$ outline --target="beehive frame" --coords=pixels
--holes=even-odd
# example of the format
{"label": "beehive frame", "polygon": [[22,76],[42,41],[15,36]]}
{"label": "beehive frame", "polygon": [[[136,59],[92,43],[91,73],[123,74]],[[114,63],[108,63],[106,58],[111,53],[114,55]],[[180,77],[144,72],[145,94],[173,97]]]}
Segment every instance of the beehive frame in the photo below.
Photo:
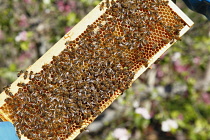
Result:
{"label": "beehive frame", "polygon": [[[130,78],[127,82],[125,87],[124,83],[121,83],[123,88],[122,90],[117,88],[111,96],[107,99],[100,102],[100,106],[98,110],[97,115],[92,115],[78,127],[76,126],[66,139],[73,139],[88,125],[104,110],[120,95],[122,91],[129,87],[133,81],[134,81],[152,64],[174,43],[186,32],[189,30],[193,23],[171,0],[167,1],[157,0],[149,0],[150,3],[155,3],[159,5],[163,7],[167,7],[169,12],[173,13],[175,17],[174,18],[184,26],[180,27],[177,26],[178,30],[168,31],[169,27],[165,28],[167,20],[163,18],[154,17],[156,22],[157,20],[159,25],[154,27],[166,30],[163,34],[170,34],[168,39],[161,39],[162,46],[158,45],[158,49],[155,53],[151,51],[152,46],[150,45],[157,42],[153,42],[148,37],[149,45],[144,45],[148,47],[149,51],[142,52],[142,55],[147,58],[141,59],[137,62],[131,58],[134,56],[137,60],[136,54],[125,53],[132,56],[123,56],[129,59],[129,63],[132,63],[134,68],[129,68],[126,64],[122,64],[118,70],[123,73],[124,72],[129,75],[127,78]],[[105,23],[111,24],[112,21],[104,21],[100,22],[99,18],[103,19],[103,15],[111,12],[107,10],[112,8],[110,7],[115,3],[118,7],[121,2],[125,3],[124,0],[120,1],[108,0],[103,1],[97,6],[61,39],[48,51],[39,59],[32,65],[27,68],[28,73],[33,71],[33,77],[36,77],[35,73],[44,72],[47,68],[48,64],[52,63],[64,50],[67,49],[70,51],[68,53],[76,51],[79,42],[83,35],[87,28],[95,28],[98,30],[105,26]],[[24,89],[24,83],[26,84],[31,81],[32,81],[26,73],[21,75],[16,81],[12,83],[9,89],[11,93],[15,94],[22,88],[27,91],[29,89]],[[11,116],[10,112],[5,109],[7,107],[5,103],[5,99],[9,97],[4,91],[0,96],[0,117],[5,121],[9,121],[15,123],[13,116]],[[114,34],[118,37],[121,32],[119,27]],[[123,37],[117,39],[125,40],[125,34],[122,34]],[[140,2],[137,0],[131,0],[131,3]],[[154,53],[147,57],[145,55],[150,52]],[[29,139],[22,135],[21,135],[21,139]],[[96,50],[90,50],[89,52],[93,53]],[[148,2],[143,1],[142,0],[142,5]],[[126,77],[124,73],[121,80]],[[110,48],[108,46],[104,47],[99,50],[106,48]],[[149,32],[147,32],[147,36],[151,36]],[[107,34],[102,31],[101,34]],[[119,58],[125,61],[125,58]],[[87,68],[89,65],[84,64]],[[160,13],[158,14],[168,14],[166,13]],[[117,61],[121,62],[117,57]],[[150,4],[151,8],[154,5]],[[143,11],[140,8],[139,11]],[[163,20],[165,22],[159,22]],[[151,30],[154,30],[151,26]],[[75,44],[77,45],[72,45],[71,43]],[[144,12],[142,13],[145,17]],[[145,19],[146,21],[150,19]],[[103,53],[100,51],[101,55]],[[97,23],[97,27],[95,26]],[[22,131],[24,134],[24,130]],[[115,57],[115,55],[112,56]],[[104,76],[107,77],[107,75]],[[23,129],[27,128],[22,128]]]}

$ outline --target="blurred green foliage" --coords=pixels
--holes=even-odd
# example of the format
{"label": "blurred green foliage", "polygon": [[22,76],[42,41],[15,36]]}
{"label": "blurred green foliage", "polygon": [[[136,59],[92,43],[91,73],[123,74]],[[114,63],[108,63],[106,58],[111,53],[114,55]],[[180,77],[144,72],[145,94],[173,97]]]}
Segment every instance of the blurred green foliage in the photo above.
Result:
{"label": "blurred green foliage", "polygon": [[[130,139],[134,140],[145,139],[152,140],[179,139],[183,138],[193,140],[206,140],[210,139],[210,65],[210,24],[205,17],[197,13],[190,11],[180,0],[177,4],[195,23],[194,27],[182,37],[182,41],[179,41],[168,50],[161,59],[160,63],[153,66],[153,68],[146,71],[133,85],[130,89],[129,89],[113,103],[122,106],[123,110],[114,109],[118,114],[117,119],[104,123],[103,129],[96,132],[84,133],[76,139],[99,139],[112,140],[116,139],[113,135],[114,130],[119,127],[126,128],[130,134]],[[77,23],[92,9],[101,1],[97,0],[45,0],[41,1],[31,0],[10,0],[6,1],[0,0],[0,78],[0,88],[2,92],[3,86],[11,83],[16,79],[16,75],[20,69],[24,69],[33,63],[43,54],[69,30]],[[166,133],[161,130],[162,122],[168,119],[176,120],[178,125],[178,129],[172,129]],[[135,112],[138,107],[146,108],[151,116],[151,119],[145,119],[142,115]]]}

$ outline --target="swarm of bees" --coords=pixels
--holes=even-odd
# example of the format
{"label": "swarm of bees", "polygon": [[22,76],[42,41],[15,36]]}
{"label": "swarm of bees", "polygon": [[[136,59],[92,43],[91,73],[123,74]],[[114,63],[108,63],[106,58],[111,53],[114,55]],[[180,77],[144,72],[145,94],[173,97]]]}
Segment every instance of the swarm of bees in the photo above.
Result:
{"label": "swarm of bees", "polygon": [[65,43],[66,47],[58,56],[53,56],[52,61],[48,64],[43,65],[41,71],[37,73],[26,71],[20,71],[18,77],[23,74],[24,79],[30,78],[28,83],[18,83],[19,88],[18,92],[14,95],[5,87],[5,93],[11,97],[5,99],[6,104],[1,108],[10,115],[18,132],[30,139],[36,140],[41,139],[67,139],[76,130],[82,128],[83,125],[92,122],[94,118],[98,116],[101,112],[100,107],[108,101],[113,96],[120,91],[121,93],[127,89],[131,84],[135,74],[141,67],[147,67],[151,57],[159,51],[164,46],[174,40],[179,36],[179,32],[186,24],[172,11],[168,5],[168,1],[158,0],[147,0],[143,1],[131,0],[107,0],[101,3],[99,9],[106,11],[93,24],[89,25],[85,31],[76,39]]}

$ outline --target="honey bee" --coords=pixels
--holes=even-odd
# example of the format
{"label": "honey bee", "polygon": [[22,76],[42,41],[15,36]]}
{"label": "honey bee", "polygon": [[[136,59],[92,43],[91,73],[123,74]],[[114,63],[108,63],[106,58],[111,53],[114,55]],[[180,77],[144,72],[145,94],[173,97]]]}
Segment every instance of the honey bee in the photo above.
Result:
{"label": "honey bee", "polygon": [[162,20],[162,17],[158,15],[157,16],[157,21],[155,22],[158,22]]}
{"label": "honey bee", "polygon": [[166,1],[162,1],[163,5],[168,5],[169,1],[170,0],[164,0]]}
{"label": "honey bee", "polygon": [[25,83],[18,83],[17,86],[22,87],[26,85]]}
{"label": "honey bee", "polygon": [[158,64],[161,60],[159,57],[154,63],[154,64]]}
{"label": "honey bee", "polygon": [[31,94],[32,93],[35,91],[34,88],[33,88],[30,86],[28,86],[28,90]]}
{"label": "honey bee", "polygon": [[7,104],[8,103],[13,100],[11,98],[7,98],[4,100]]}
{"label": "honey bee", "polygon": [[16,131],[17,133],[18,138],[20,139],[21,137],[21,135],[19,131]]}
{"label": "honey bee", "polygon": [[100,23],[96,24],[100,27],[104,26]]}
{"label": "honey bee", "polygon": [[19,76],[21,75],[25,72],[22,70],[21,69],[17,75],[17,77],[21,77]]}
{"label": "honey bee", "polygon": [[26,79],[28,75],[28,71],[25,71],[24,74],[24,79]]}
{"label": "honey bee", "polygon": [[163,38],[162,40],[163,44],[164,42],[165,44],[170,42],[170,40],[166,38]]}
{"label": "honey bee", "polygon": [[169,34],[170,35],[172,35],[172,27],[170,26],[166,26],[164,27],[165,29]]}
{"label": "honey bee", "polygon": [[143,58],[140,59],[143,61],[143,65],[146,67],[148,67],[148,63],[149,65],[148,60],[149,59]]}
{"label": "honey bee", "polygon": [[32,80],[33,71],[30,71],[29,75],[29,79]]}
{"label": "honey bee", "polygon": [[154,50],[159,46],[156,44],[154,44],[152,47],[153,51]]}
{"label": "honey bee", "polygon": [[179,40],[180,40],[182,39],[178,36],[180,35],[176,35],[175,34],[174,39]]}
{"label": "honey bee", "polygon": [[10,85],[6,85],[8,86],[3,87],[3,90],[5,90],[10,88]]}
{"label": "honey bee", "polygon": [[6,89],[5,92],[8,96],[13,96],[12,92],[9,91],[9,89]]}
{"label": "honey bee", "polygon": [[100,11],[104,9],[104,3],[103,1],[100,5]]}
{"label": "honey bee", "polygon": [[179,24],[177,24],[173,26],[176,28],[181,28],[183,26]]}
{"label": "honey bee", "polygon": [[109,8],[110,6],[109,0],[106,0],[106,7]]}
{"label": "honey bee", "polygon": [[174,19],[178,21],[182,21],[181,20],[177,15],[174,15]]}
{"label": "honey bee", "polygon": [[114,0],[111,0],[111,5],[114,5],[115,4]]}

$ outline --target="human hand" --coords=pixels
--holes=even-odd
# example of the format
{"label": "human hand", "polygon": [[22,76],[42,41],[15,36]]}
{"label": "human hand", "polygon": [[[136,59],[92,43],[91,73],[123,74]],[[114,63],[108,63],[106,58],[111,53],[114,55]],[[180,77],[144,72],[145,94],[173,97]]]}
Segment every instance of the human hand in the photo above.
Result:
{"label": "human hand", "polygon": [[19,140],[16,134],[16,132],[14,126],[13,127],[12,123],[8,122],[0,122],[0,140]]}

